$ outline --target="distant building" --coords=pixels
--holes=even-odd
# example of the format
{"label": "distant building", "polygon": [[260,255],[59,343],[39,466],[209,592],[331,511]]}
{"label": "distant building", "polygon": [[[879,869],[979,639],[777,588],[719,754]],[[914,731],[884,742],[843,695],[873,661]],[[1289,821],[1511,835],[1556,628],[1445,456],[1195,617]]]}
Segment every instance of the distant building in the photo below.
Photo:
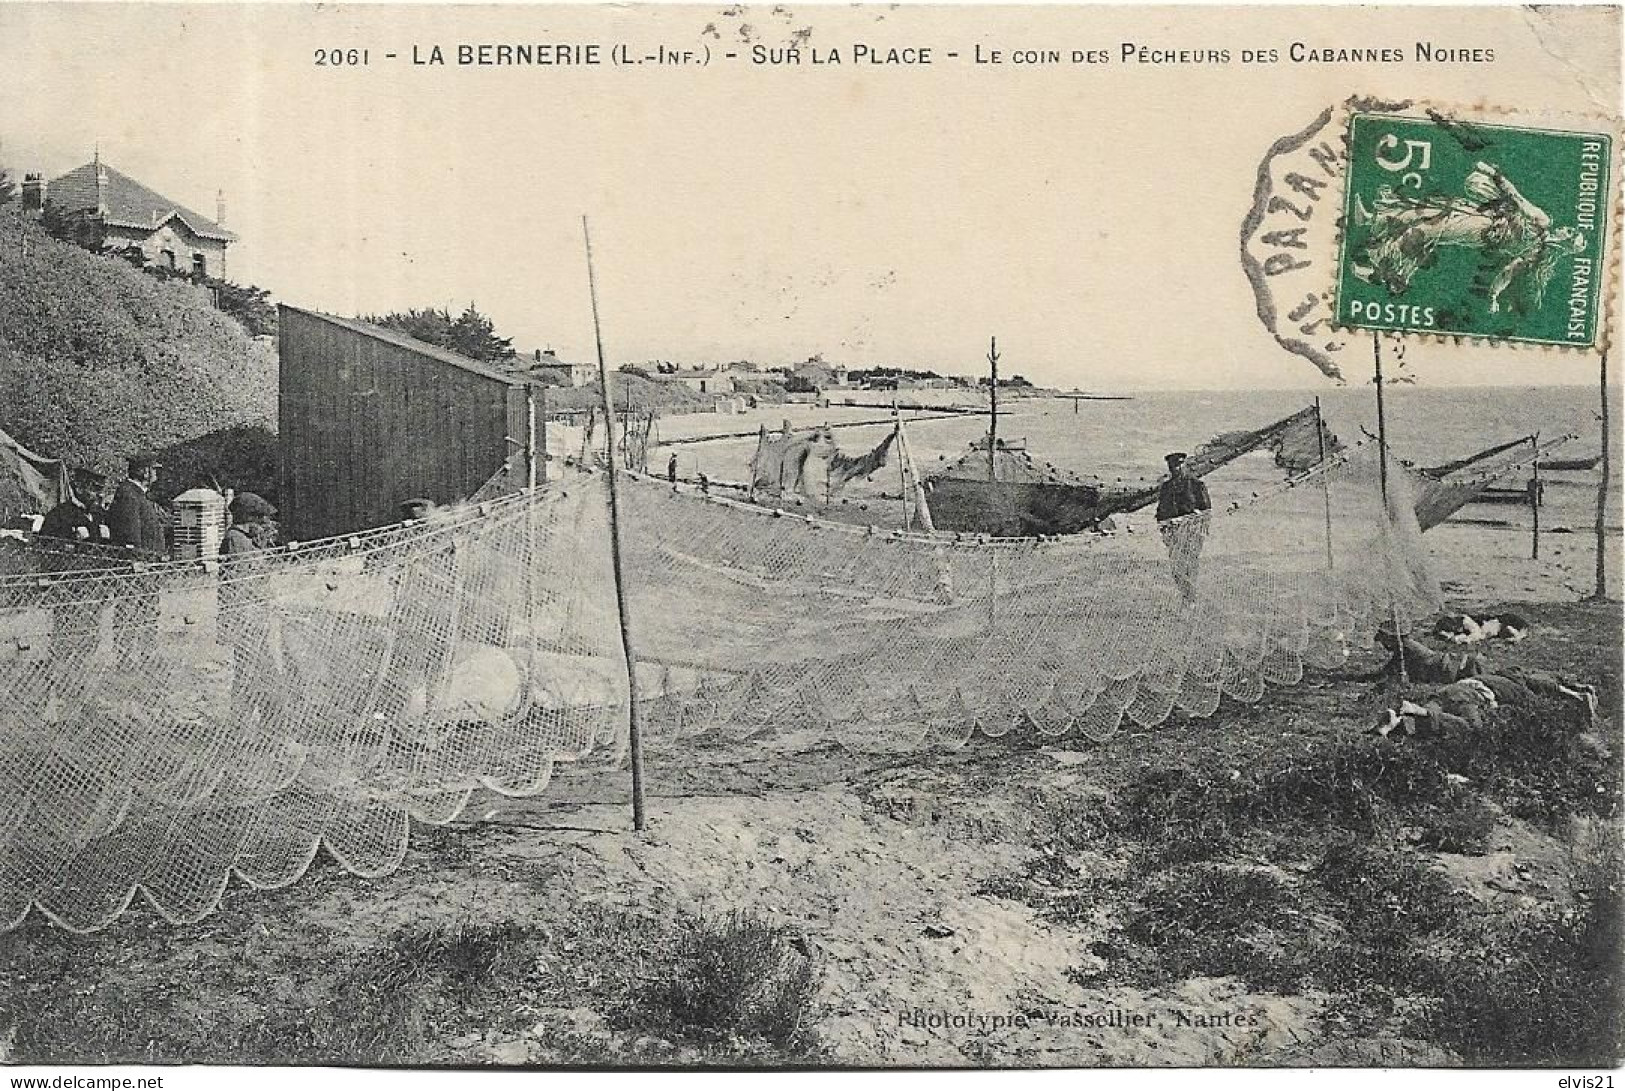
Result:
{"label": "distant building", "polygon": [[728,394],[736,391],[734,375],[714,370],[682,369],[662,377],[679,382],[702,394]]}
{"label": "distant building", "polygon": [[38,174],[25,177],[23,188],[24,209],[40,210],[48,202],[64,213],[83,213],[98,220],[105,234],[105,245],[112,250],[137,246],[151,263],[200,276],[225,277],[227,247],[238,238],[220,224],[224,206],[217,200],[217,220],[212,220],[190,210],[101,162],[99,158],[46,183]]}
{"label": "distant building", "polygon": [[845,387],[847,383],[847,369],[836,365],[832,365],[815,358],[796,365],[790,369],[789,374],[801,380],[812,387],[816,391],[821,391],[835,387]]}
{"label": "distant building", "polygon": [[533,351],[530,357],[521,357],[509,364],[516,372],[526,377],[540,378],[552,385],[579,387],[589,384],[596,379],[596,366],[589,363],[568,362],[557,357],[552,349],[538,349]]}

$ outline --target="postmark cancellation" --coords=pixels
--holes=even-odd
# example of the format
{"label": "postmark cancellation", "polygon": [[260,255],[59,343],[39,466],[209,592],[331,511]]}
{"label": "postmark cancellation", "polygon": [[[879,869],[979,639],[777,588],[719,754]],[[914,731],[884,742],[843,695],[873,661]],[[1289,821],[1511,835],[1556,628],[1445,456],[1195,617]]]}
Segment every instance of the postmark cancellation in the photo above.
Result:
{"label": "postmark cancellation", "polygon": [[1260,162],[1252,207],[1241,225],[1241,262],[1253,286],[1259,318],[1278,343],[1337,379],[1352,332],[1367,330],[1427,337],[1585,350],[1608,348],[1620,232],[1620,132],[1617,119],[1474,107],[1462,108],[1355,96],[1324,110],[1301,130],[1278,139]]}

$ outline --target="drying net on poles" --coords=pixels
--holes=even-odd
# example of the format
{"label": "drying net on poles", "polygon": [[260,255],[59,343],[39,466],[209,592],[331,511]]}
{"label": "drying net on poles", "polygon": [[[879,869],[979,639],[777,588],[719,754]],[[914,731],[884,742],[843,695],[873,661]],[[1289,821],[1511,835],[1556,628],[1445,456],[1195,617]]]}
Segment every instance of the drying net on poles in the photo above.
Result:
{"label": "drying net on poles", "polygon": [[[322,846],[353,873],[381,876],[402,862],[412,822],[451,822],[478,788],[516,796],[542,793],[558,766],[615,768],[625,750],[628,715],[602,474],[579,474],[552,486],[446,512],[429,521],[251,555],[225,566],[192,562],[138,566],[104,551],[38,549],[0,580],[0,927],[15,927],[34,905],[65,926],[86,931],[112,922],[139,891],[170,921],[196,920],[217,906],[232,874],[263,888],[297,880]],[[1437,607],[1403,486],[1384,513],[1373,445],[1366,445],[1275,491],[1164,527],[1053,540],[992,541],[861,528],[797,518],[631,475],[623,492],[626,579],[651,768],[684,761],[719,741],[769,749],[840,744],[859,752],[891,752],[1022,730],[1105,741],[1125,723],[1156,725],[1176,710],[1207,717],[1225,695],[1244,702],[1299,679],[1306,665],[1336,666],[1388,619],[1419,617]]]}
{"label": "drying net on poles", "polygon": [[1403,460],[1391,459],[1390,466],[1408,478],[1414,497],[1415,514],[1420,530],[1427,531],[1439,525],[1490,489],[1514,474],[1532,469],[1538,461],[1576,437],[1569,434],[1542,443],[1526,437],[1500,444],[1465,458],[1437,467],[1421,468]]}

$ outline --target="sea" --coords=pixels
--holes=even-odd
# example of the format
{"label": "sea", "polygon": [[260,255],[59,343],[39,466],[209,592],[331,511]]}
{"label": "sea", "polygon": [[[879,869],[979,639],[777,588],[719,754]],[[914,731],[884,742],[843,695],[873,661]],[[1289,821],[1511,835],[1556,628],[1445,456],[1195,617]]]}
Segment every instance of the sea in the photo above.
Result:
{"label": "sea", "polygon": [[[1318,401],[1331,432],[1351,442],[1377,430],[1376,390],[1369,384],[1316,391],[1280,390],[1149,392],[1114,400],[1026,397],[1001,403],[1000,440],[1023,444],[1034,459],[1076,473],[1124,483],[1159,479],[1168,451],[1189,451],[1220,432],[1257,429]],[[1549,457],[1590,457],[1601,452],[1599,391],[1581,386],[1430,387],[1392,384],[1384,390],[1389,450],[1394,456],[1425,466],[1453,461],[1506,441],[1536,433],[1543,440],[1576,434]],[[762,424],[774,429],[787,419],[796,428],[872,420],[868,427],[837,427],[836,440],[844,453],[856,453],[879,442],[892,427],[879,421],[888,411],[839,404],[849,395],[837,393],[830,406],[767,406],[742,414],[706,414],[661,423],[666,437],[748,432]],[[958,457],[988,429],[986,414],[943,417],[904,411],[908,439],[921,474]],[[1543,528],[1593,529],[1599,470],[1544,472]],[[684,477],[701,470],[721,480],[743,480],[756,442],[750,437],[676,446]],[[1280,482],[1282,473],[1265,453],[1239,458],[1207,479],[1217,504],[1227,492],[1240,495]],[[1526,505],[1470,504],[1456,518],[1527,525],[1530,515]],[[1614,484],[1606,508],[1605,527],[1619,530],[1625,466],[1615,459]],[[1610,417],[1616,451],[1624,424],[1616,387]],[[1522,471],[1503,484],[1522,487],[1530,475]],[[659,469],[664,469],[665,449],[659,451]]]}

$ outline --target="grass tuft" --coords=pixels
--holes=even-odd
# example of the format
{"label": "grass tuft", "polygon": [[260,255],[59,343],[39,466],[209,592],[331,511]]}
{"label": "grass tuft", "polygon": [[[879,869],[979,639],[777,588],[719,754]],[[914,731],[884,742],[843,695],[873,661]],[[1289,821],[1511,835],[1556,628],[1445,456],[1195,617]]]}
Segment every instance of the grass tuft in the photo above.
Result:
{"label": "grass tuft", "polygon": [[651,1017],[679,1029],[707,1036],[757,1038],[783,1050],[803,1047],[819,979],[812,960],[801,948],[792,932],[736,910],[723,917],[699,919],[682,935],[674,961],[650,991],[648,1010]]}

